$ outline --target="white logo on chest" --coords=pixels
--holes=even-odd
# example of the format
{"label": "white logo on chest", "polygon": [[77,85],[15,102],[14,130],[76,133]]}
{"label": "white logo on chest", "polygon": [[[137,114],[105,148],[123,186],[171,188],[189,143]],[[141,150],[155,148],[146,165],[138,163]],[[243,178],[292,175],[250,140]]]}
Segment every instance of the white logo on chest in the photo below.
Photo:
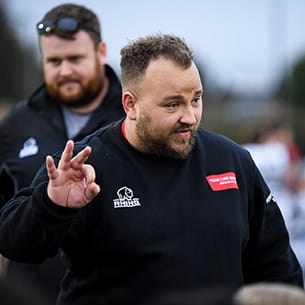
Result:
{"label": "white logo on chest", "polygon": [[125,186],[124,186],[117,191],[118,199],[114,199],[113,201],[114,205],[114,208],[123,208],[132,207],[141,206],[140,201],[139,203],[139,198],[133,198],[133,191],[129,188]]}
{"label": "white logo on chest", "polygon": [[39,148],[36,142],[36,139],[32,137],[31,137],[24,142],[23,147],[20,151],[19,154],[19,158],[24,158],[28,156],[35,155],[38,153]]}

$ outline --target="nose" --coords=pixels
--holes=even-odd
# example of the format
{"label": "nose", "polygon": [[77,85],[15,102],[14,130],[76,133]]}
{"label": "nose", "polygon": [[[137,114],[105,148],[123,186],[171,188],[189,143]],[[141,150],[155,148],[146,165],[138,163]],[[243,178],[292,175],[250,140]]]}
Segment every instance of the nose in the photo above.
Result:
{"label": "nose", "polygon": [[60,72],[59,72],[61,76],[68,76],[72,74],[73,69],[71,64],[67,61],[62,61],[60,68]]}
{"label": "nose", "polygon": [[197,112],[198,110],[194,107],[190,106],[188,107],[184,107],[186,108],[182,110],[181,118],[180,119],[180,123],[190,125],[195,125],[197,122]]}

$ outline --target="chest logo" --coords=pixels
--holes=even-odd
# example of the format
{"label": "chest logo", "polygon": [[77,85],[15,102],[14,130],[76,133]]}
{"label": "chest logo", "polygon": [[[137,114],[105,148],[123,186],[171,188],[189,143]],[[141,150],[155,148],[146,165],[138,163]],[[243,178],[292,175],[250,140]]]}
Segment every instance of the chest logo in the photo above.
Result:
{"label": "chest logo", "polygon": [[276,200],[272,194],[270,193],[266,199],[266,204],[272,203],[270,202],[276,203]]}
{"label": "chest logo", "polygon": [[134,195],[132,190],[126,186],[124,186],[117,191],[117,194],[118,198],[113,200],[114,206],[114,208],[127,208],[132,207],[141,206],[140,201],[139,203],[139,198],[134,198]]}
{"label": "chest logo", "polygon": [[239,189],[237,182],[236,176],[234,172],[226,172],[228,173],[224,173],[215,175],[210,175],[206,177],[206,179],[210,186],[213,191],[219,191],[231,189]]}
{"label": "chest logo", "polygon": [[24,142],[24,143],[22,148],[19,153],[19,159],[24,158],[28,156],[35,155],[38,153],[39,148],[36,142],[36,139],[32,137],[28,139]]}

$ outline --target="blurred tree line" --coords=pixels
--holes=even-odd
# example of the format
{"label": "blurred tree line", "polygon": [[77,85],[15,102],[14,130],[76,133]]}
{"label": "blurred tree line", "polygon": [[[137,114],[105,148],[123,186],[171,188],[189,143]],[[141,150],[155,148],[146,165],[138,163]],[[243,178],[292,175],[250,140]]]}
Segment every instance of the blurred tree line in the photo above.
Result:
{"label": "blurred tree line", "polygon": [[[237,94],[234,92],[215,87],[209,80],[208,76],[203,75],[204,85],[204,113],[202,122],[202,126],[209,129],[227,136],[239,143],[246,143],[250,141],[254,131],[262,128],[262,126],[267,126],[271,123],[280,121],[285,123],[290,126],[296,143],[305,157],[305,49],[303,55],[296,59],[291,67],[286,67],[278,78],[278,82],[275,83],[272,91],[267,94]],[[204,71],[204,67],[199,66],[200,71]]]}
{"label": "blurred tree line", "polygon": [[32,49],[25,47],[15,30],[16,20],[10,21],[6,13],[5,8],[2,2],[0,2],[0,40],[1,44],[0,53],[1,80],[0,85],[0,106],[5,109],[8,105],[16,103],[19,100],[29,95],[41,81],[40,65],[34,52]]}
{"label": "blurred tree line", "polygon": [[[225,135],[240,143],[244,143],[249,141],[249,135],[255,126],[263,124],[264,121],[277,120],[283,120],[290,124],[295,134],[295,140],[305,155],[305,51],[304,49],[304,55],[295,61],[294,65],[283,72],[279,82],[274,87],[274,92],[268,95],[261,95],[261,96],[250,94],[241,96],[235,92],[217,86],[214,81],[209,81],[209,75],[205,75],[205,66],[197,62],[200,71],[204,81],[204,113],[202,122],[202,126],[206,128]],[[0,84],[0,119],[16,102],[29,96],[42,81],[42,77],[40,63],[34,49],[27,47],[25,43],[18,36],[15,30],[16,22],[9,19],[2,2],[0,0],[0,41],[1,45],[0,52],[1,81]]]}
{"label": "blurred tree line", "polygon": [[275,96],[279,99],[280,102],[290,115],[290,119],[291,125],[295,131],[295,135],[296,141],[299,145],[304,155],[305,153],[305,49],[304,52],[300,57],[296,59],[292,66],[287,68],[284,72],[280,80],[275,92]]}

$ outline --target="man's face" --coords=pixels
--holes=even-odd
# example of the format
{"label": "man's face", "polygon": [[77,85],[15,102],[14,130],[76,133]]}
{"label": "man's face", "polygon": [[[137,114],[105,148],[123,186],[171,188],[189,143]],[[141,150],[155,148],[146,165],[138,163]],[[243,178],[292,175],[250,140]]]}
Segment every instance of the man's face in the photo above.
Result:
{"label": "man's face", "polygon": [[45,82],[50,95],[58,99],[65,106],[78,108],[90,104],[95,97],[99,94],[104,82],[103,66],[105,62],[105,54],[100,49],[96,50],[90,37],[86,32],[81,30],[75,34],[76,40],[71,40],[63,39],[55,35],[47,36],[43,35],[40,42],[42,57],[42,64]]}
{"label": "man's face", "polygon": [[142,151],[155,154],[166,157],[183,159],[187,157],[195,142],[195,135],[200,123],[202,108],[202,86],[198,70],[193,63],[190,68],[186,69],[179,66],[170,60],[160,58],[151,62],[148,67],[140,86],[140,92],[135,106],[136,110],[136,126],[135,131],[139,146]]}

